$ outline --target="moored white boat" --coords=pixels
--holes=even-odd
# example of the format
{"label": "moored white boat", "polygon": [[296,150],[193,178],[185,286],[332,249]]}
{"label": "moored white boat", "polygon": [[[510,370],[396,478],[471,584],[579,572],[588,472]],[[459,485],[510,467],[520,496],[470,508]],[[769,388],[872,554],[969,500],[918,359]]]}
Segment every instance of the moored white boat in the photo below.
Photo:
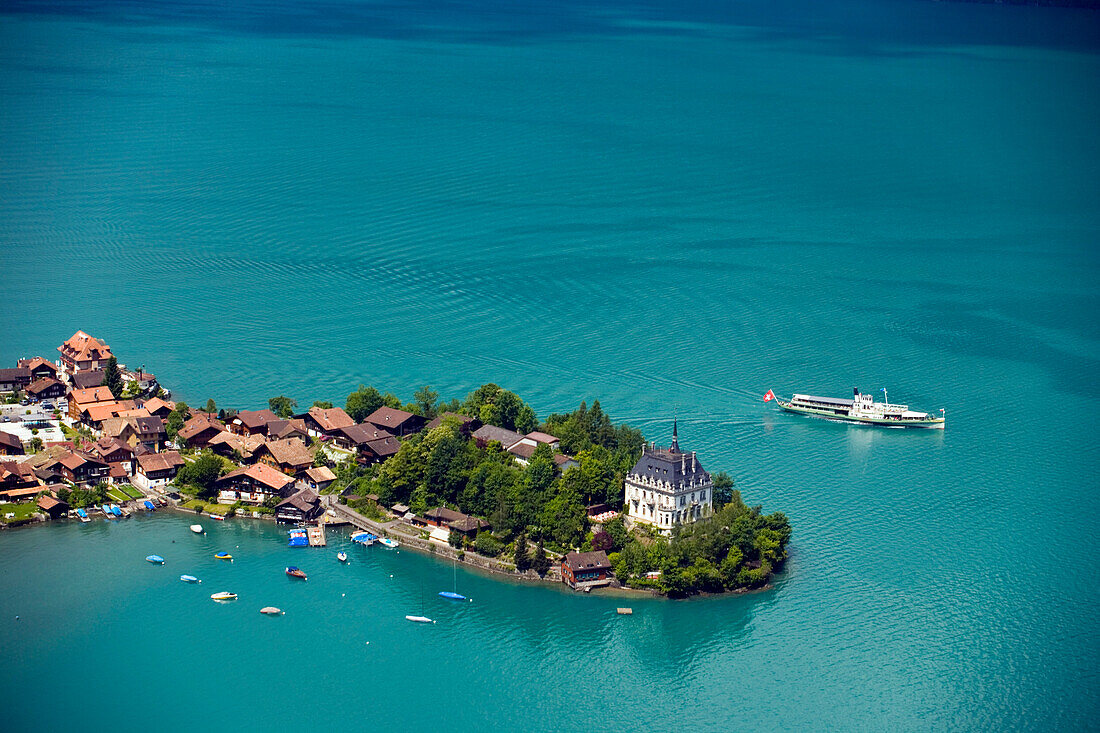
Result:
{"label": "moored white boat", "polygon": [[389,538],[382,538],[378,540],[384,547],[390,548],[396,548],[400,546],[397,541]]}
{"label": "moored white boat", "polygon": [[406,620],[417,623],[435,623],[435,621],[425,616],[409,615],[405,615]]}
{"label": "moored white boat", "polygon": [[155,555],[150,555],[145,558],[147,562],[154,564],[164,564],[165,561],[163,557],[153,554]]}
{"label": "moored white boat", "polygon": [[340,562],[345,562],[348,560],[348,556],[346,552],[340,551],[342,552],[338,552],[337,557]]}
{"label": "moored white boat", "polygon": [[194,533],[199,534],[203,534],[205,531],[202,525],[196,524],[190,525],[190,530]]}
{"label": "moored white boat", "polygon": [[284,612],[280,609],[276,607],[265,607],[259,610],[261,613],[267,615],[283,615]]}
{"label": "moored white boat", "polygon": [[185,574],[180,576],[180,580],[187,583],[199,583],[201,582],[197,577],[190,575]]}
{"label": "moored white boat", "polygon": [[217,601],[228,601],[237,599],[237,594],[225,591],[221,591],[223,592],[218,592],[211,595],[211,599]]}

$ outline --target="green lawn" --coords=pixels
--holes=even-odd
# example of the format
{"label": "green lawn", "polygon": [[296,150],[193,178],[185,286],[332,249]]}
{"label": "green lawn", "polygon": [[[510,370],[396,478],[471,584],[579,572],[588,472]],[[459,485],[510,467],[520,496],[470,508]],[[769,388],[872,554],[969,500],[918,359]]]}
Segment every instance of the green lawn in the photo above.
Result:
{"label": "green lawn", "polygon": [[107,497],[112,501],[116,503],[123,503],[128,501],[129,497],[118,489],[120,488],[112,486],[106,492]]}
{"label": "green lawn", "polygon": [[135,487],[129,484],[123,484],[115,487],[121,494],[127,495],[129,499],[139,499],[143,498],[143,494]]}
{"label": "green lawn", "polygon": [[224,516],[233,508],[232,505],[220,504],[207,504],[204,509],[204,512]]}
{"label": "green lawn", "polygon": [[[18,503],[0,503],[0,520],[4,523],[16,523],[24,521],[30,518],[38,509],[36,502],[32,501]],[[15,517],[11,518],[5,517],[9,513],[14,513]]]}
{"label": "green lawn", "polygon": [[207,504],[203,500],[197,499],[192,499],[180,505],[181,508],[188,509],[193,511],[199,508],[203,508]]}

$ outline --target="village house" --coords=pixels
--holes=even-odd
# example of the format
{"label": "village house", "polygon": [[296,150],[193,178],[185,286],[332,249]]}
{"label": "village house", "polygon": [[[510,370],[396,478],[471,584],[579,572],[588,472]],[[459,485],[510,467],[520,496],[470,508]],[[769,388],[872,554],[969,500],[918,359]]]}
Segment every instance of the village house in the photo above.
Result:
{"label": "village house", "polygon": [[452,412],[443,412],[428,423],[425,428],[426,433],[442,425],[445,421],[454,423],[458,425],[460,431],[464,436],[469,437],[473,431],[481,426],[481,422],[474,418],[456,413]]}
{"label": "village house", "polygon": [[421,416],[401,410],[384,406],[379,408],[368,416],[365,421],[398,437],[403,437],[420,431],[424,426],[426,421]]}
{"label": "village house", "polygon": [[561,564],[561,571],[562,581],[575,590],[584,590],[612,585],[612,569],[606,553],[602,551],[591,552],[569,552],[563,558]]}
{"label": "village house", "polygon": [[162,453],[149,453],[136,456],[137,467],[132,477],[133,485],[144,491],[165,490],[167,486],[175,477],[185,462],[177,451],[167,451]]}
{"label": "village house", "polygon": [[275,506],[275,517],[277,522],[284,523],[310,522],[314,520],[324,512],[322,503],[317,493],[308,489],[301,489]]}
{"label": "village house", "polygon": [[60,474],[67,481],[75,485],[94,485],[108,480],[110,471],[110,465],[95,456],[83,452],[71,451],[53,464],[45,466]]}
{"label": "village house", "polygon": [[10,456],[19,455],[24,455],[25,451],[23,447],[22,442],[18,436],[0,430],[0,455]]}
{"label": "village house", "polygon": [[686,452],[679,450],[676,424],[674,420],[672,444],[667,448],[644,444],[641,456],[625,478],[624,487],[627,516],[631,521],[652,525],[664,534],[671,534],[673,527],[694,522],[712,514],[713,485],[710,475],[704,470],[694,451]]}
{"label": "village house", "polygon": [[230,431],[240,435],[267,435],[267,423],[280,419],[270,409],[255,411],[242,411],[237,413],[228,424]]}
{"label": "village house", "polygon": [[460,534],[471,540],[475,539],[477,534],[481,530],[487,530],[491,527],[485,520],[443,507],[436,507],[426,512],[423,516],[425,523],[432,526],[447,528]]}
{"label": "village house", "polygon": [[265,437],[261,435],[242,436],[231,432],[223,432],[215,435],[208,442],[207,447],[217,454],[234,460],[240,463],[254,463],[255,452],[258,448],[266,443]]}
{"label": "village house", "polygon": [[308,449],[300,439],[292,438],[287,440],[271,441],[263,444],[253,453],[256,461],[270,466],[292,476],[313,465],[314,453]]}
{"label": "village house", "polygon": [[110,347],[104,343],[82,331],[78,331],[58,348],[61,355],[60,360],[62,373],[69,376],[81,372],[102,369],[112,355]]}
{"label": "village house", "polygon": [[159,391],[160,387],[155,376],[139,368],[137,371],[128,371],[122,372],[121,376],[124,384],[129,387],[132,385],[136,387],[139,394],[146,395],[154,395]]}
{"label": "village house", "polygon": [[123,417],[135,409],[135,404],[131,401],[119,401],[103,402],[91,404],[82,409],[79,417],[78,422],[95,431],[101,430],[103,421],[112,418]]}
{"label": "village house", "polygon": [[104,385],[104,371],[100,369],[75,374],[71,376],[70,383],[74,389],[90,389]]}
{"label": "village house", "polygon": [[[92,452],[112,467],[111,478],[115,479],[129,477],[134,473],[134,454],[131,446],[121,439],[103,436],[98,439],[93,445]],[[116,466],[120,468],[122,472],[114,470]]]}
{"label": "village house", "polygon": [[64,384],[52,377],[43,377],[32,382],[26,389],[26,394],[28,398],[36,402],[59,399],[65,396],[66,388]]}
{"label": "village house", "polygon": [[0,392],[4,393],[19,392],[24,390],[28,387],[32,380],[31,371],[27,368],[5,368],[0,370]]}
{"label": "village house", "polygon": [[175,408],[175,403],[164,400],[158,397],[154,397],[145,401],[142,406],[147,410],[150,415],[166,420]]}
{"label": "village house", "polygon": [[68,409],[69,417],[76,421],[80,421],[88,409],[93,405],[104,405],[117,403],[114,396],[107,387],[95,387],[87,389],[73,389],[68,396]]}
{"label": "village house", "polygon": [[238,502],[253,505],[261,505],[268,499],[274,497],[285,498],[293,493],[294,479],[266,464],[259,463],[230,472],[217,480],[216,485],[219,491],[218,503],[231,504]]}
{"label": "village house", "polygon": [[101,437],[116,438],[126,443],[132,448],[137,445],[136,433],[132,424],[127,418],[116,418],[103,419],[100,427]]}
{"label": "village house", "polygon": [[168,437],[164,421],[157,417],[145,416],[143,417],[126,417],[133,427],[136,442],[153,451],[160,451]]}
{"label": "village house", "polygon": [[[530,443],[521,441],[506,450],[513,455],[517,463],[523,466],[527,466],[537,447]],[[572,467],[579,466],[579,462],[575,458],[555,451],[552,455],[552,459],[557,469],[563,472]]]}
{"label": "village house", "polygon": [[359,462],[364,464],[375,463],[380,463],[385,461],[397,453],[400,449],[401,443],[396,437],[391,436],[380,439],[369,441],[358,448]]}
{"label": "village house", "polygon": [[301,489],[307,489],[320,493],[336,480],[337,476],[331,469],[325,466],[307,468],[297,476],[297,486]]}
{"label": "village house", "polygon": [[22,463],[15,461],[6,461],[0,460],[0,497],[6,497],[10,499],[14,497],[30,498],[39,492],[43,487],[35,473],[33,466],[29,463]]}
{"label": "village house", "polygon": [[371,441],[381,440],[394,435],[369,423],[363,423],[339,428],[332,433],[331,440],[333,444],[346,450],[357,451]]}
{"label": "village house", "polygon": [[53,520],[56,520],[63,516],[69,511],[69,504],[49,495],[44,495],[37,498],[37,506]]}
{"label": "village house", "polygon": [[471,434],[480,448],[486,448],[490,442],[498,442],[504,450],[508,449],[522,441],[525,436],[517,432],[491,425],[483,425]]}
{"label": "village house", "polygon": [[268,423],[267,439],[272,440],[283,440],[291,438],[298,438],[305,444],[309,444],[311,439],[307,429],[305,421],[300,419],[295,419],[285,420],[281,419]]}
{"label": "village house", "polygon": [[34,357],[29,359],[20,359],[17,363],[17,367],[30,369],[32,381],[47,378],[58,379],[58,370],[55,364],[41,357]]}
{"label": "village house", "polygon": [[205,448],[214,436],[227,431],[226,426],[214,416],[209,414],[200,412],[184,424],[177,433],[178,437],[184,441],[188,447],[197,448]]}
{"label": "village house", "polygon": [[339,429],[355,425],[355,421],[342,409],[337,407],[329,408],[324,408],[313,406],[305,413],[294,417],[304,421],[309,435],[315,437],[330,436]]}

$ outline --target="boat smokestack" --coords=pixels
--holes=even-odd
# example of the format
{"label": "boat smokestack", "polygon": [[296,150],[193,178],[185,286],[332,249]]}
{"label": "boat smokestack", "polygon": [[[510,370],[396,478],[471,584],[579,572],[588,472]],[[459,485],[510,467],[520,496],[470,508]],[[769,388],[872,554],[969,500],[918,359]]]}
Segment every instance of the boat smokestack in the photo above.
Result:
{"label": "boat smokestack", "polygon": [[860,393],[859,392],[858,387],[853,387],[853,395],[854,397],[858,397]]}

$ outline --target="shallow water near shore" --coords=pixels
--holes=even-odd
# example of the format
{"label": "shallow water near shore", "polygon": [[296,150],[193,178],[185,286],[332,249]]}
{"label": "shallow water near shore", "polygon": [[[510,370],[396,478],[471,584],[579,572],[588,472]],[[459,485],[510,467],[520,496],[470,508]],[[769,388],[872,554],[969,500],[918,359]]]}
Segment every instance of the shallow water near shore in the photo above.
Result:
{"label": "shallow water near shore", "polygon": [[[317,712],[322,728],[561,730],[932,729],[1088,730],[1100,712],[1100,559],[1092,549],[1100,527],[1100,190],[1100,13],[1047,8],[900,1],[462,5],[324,4],[48,3],[22,0],[0,6],[0,263],[5,291],[0,364],[53,349],[80,327],[106,340],[131,367],[143,364],[189,403],[258,408],[276,394],[338,402],[360,382],[410,396],[425,383],[450,398],[494,380],[529,400],[541,416],[599,398],[610,415],[665,443],[678,413],[681,441],[710,470],[728,469],[748,503],[787,512],[795,531],[787,570],[768,593],[684,601],[632,600],[633,617],[613,615],[621,601],[458,571],[460,589],[476,603],[449,607],[433,594],[451,587],[451,565],[415,553],[354,549],[350,568],[335,562],[337,547],[293,554],[276,528],[254,521],[213,523],[208,538],[193,538],[182,515],[0,532],[0,690],[6,730],[136,729],[292,729]],[[853,385],[922,410],[948,410],[946,431],[877,430],[785,415],[759,400],[766,390],[846,396]],[[423,596],[434,626],[407,624]],[[208,595],[224,588],[242,594],[236,604],[214,605]],[[240,560],[219,566],[211,553],[240,545]],[[282,572],[294,562],[311,575],[296,586]],[[207,580],[195,588],[177,580],[189,571]],[[286,617],[261,617],[265,604],[287,609]]]}

